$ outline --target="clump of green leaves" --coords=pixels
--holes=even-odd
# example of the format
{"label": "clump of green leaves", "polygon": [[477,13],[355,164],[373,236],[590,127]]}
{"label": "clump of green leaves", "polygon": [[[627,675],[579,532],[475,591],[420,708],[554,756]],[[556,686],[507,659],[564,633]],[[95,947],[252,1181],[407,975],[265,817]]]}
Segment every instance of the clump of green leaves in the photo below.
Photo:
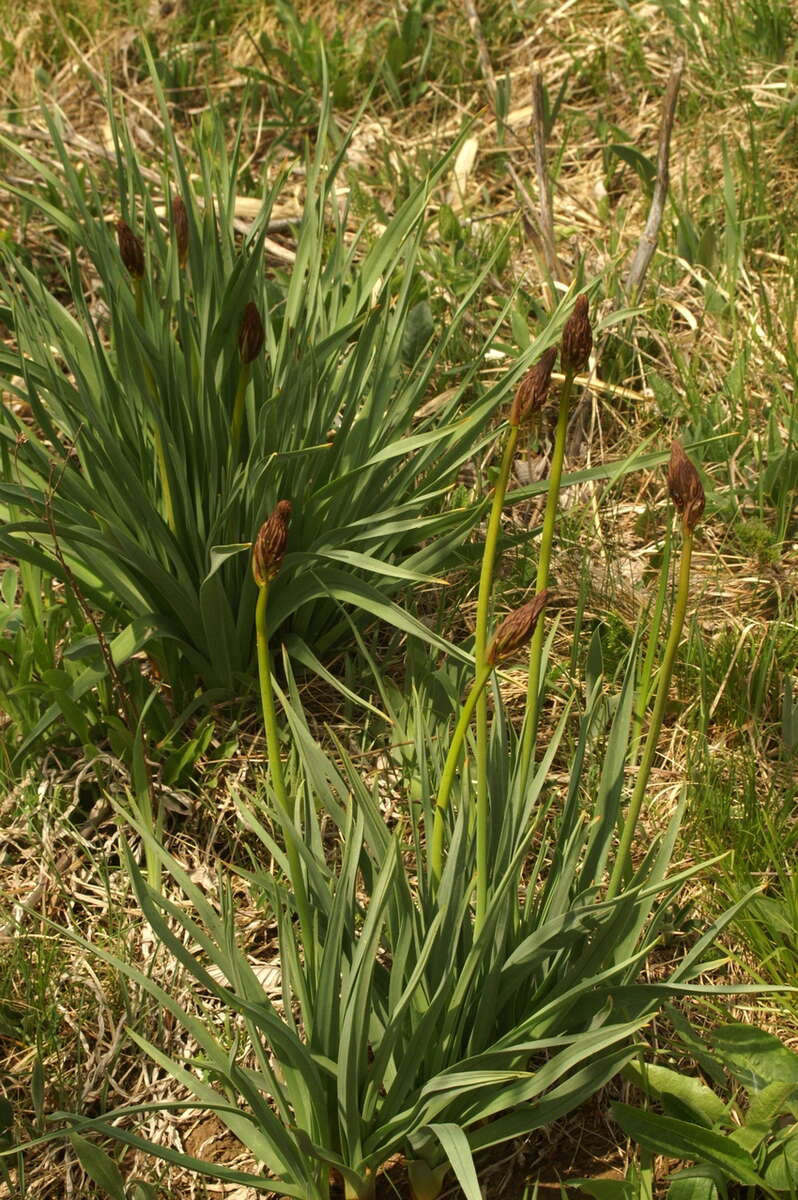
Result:
{"label": "clump of green leaves", "polygon": [[[141,271],[126,268],[107,217],[107,184],[75,168],[56,112],[45,113],[61,172],[5,141],[36,183],[16,190],[57,227],[63,253],[52,288],[8,245],[2,293],[16,346],[0,351],[0,370],[11,391],[31,406],[34,423],[26,425],[5,405],[0,410],[0,551],[34,564],[55,579],[66,580],[53,537],[89,604],[125,634],[128,655],[145,648],[176,702],[189,703],[197,685],[220,696],[242,693],[254,662],[253,616],[256,596],[244,552],[278,495],[296,502],[289,555],[272,597],[272,631],[288,641],[296,658],[313,667],[351,637],[340,606],[354,607],[418,635],[425,627],[391,600],[396,590],[437,573],[472,526],[477,510],[446,504],[459,467],[481,443],[488,419],[512,381],[503,380],[481,394],[476,380],[480,354],[459,371],[434,414],[415,416],[434,387],[473,293],[462,296],[443,329],[433,329],[416,265],[427,199],[448,160],[413,188],[376,239],[348,235],[338,192],[346,146],[333,151],[327,109],[322,108],[317,149],[307,162],[305,206],[291,238],[288,268],[268,248],[270,213],[283,181],[263,182],[263,207],[243,237],[236,226],[236,182],[241,152],[240,136],[228,156],[222,127],[198,145],[191,163],[178,147],[161,93],[164,136],[161,188],[146,181],[123,120],[112,121],[117,154],[112,175],[124,224],[142,254]],[[265,346],[243,374],[238,340],[242,319],[250,304],[261,314]],[[174,198],[180,198],[188,245],[177,245]]]}
{"label": "clump of green leaves", "polygon": [[[693,1163],[672,1175],[667,1194],[671,1200],[723,1200],[739,1186],[769,1197],[794,1196],[798,1190],[798,1055],[787,1048],[775,1035],[747,1024],[733,1023],[719,1026],[705,1036],[699,1036],[678,1013],[672,1013],[679,1036],[675,1049],[683,1048],[698,1064],[700,1074],[645,1060],[628,1063],[623,1072],[657,1107],[657,1111],[616,1103],[611,1112],[623,1131],[647,1151]],[[628,1200],[643,1193],[620,1180],[601,1191],[601,1198]],[[587,1181],[582,1181],[583,1190],[598,1196]]]}

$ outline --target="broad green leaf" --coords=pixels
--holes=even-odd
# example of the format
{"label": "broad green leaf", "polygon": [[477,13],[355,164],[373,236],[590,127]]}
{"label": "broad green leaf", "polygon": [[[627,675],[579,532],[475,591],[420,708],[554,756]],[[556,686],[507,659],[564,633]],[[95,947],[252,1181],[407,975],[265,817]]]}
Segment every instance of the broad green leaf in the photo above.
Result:
{"label": "broad green leaf", "polygon": [[794,1131],[768,1152],[763,1172],[764,1177],[768,1185],[776,1191],[794,1195],[798,1188],[798,1131]]}
{"label": "broad green leaf", "polygon": [[113,1200],[125,1200],[125,1188],[123,1179],[118,1167],[102,1149],[75,1133],[71,1133],[68,1138],[81,1165],[92,1180]]}
{"label": "broad green leaf", "polygon": [[613,1118],[625,1133],[651,1152],[685,1160],[704,1161],[716,1165],[731,1179],[747,1186],[770,1191],[756,1170],[752,1157],[729,1137],[698,1125],[639,1110],[621,1103],[614,1103],[611,1108]]}
{"label": "broad green leaf", "polygon": [[726,1066],[745,1086],[759,1090],[771,1083],[782,1082],[798,1086],[798,1054],[788,1049],[775,1035],[751,1025],[739,1023],[718,1027],[712,1032],[709,1041]]}
{"label": "broad green leaf", "polygon": [[689,1109],[695,1118],[709,1129],[728,1120],[727,1107],[719,1096],[698,1079],[689,1074],[678,1072],[660,1065],[631,1062],[623,1073],[643,1091],[659,1099],[668,1096],[674,1096]]}
{"label": "broad green leaf", "polygon": [[778,1117],[789,1112],[798,1120],[798,1086],[790,1082],[775,1082],[752,1094],[746,1114],[745,1124],[766,1125],[772,1128]]}
{"label": "broad green leaf", "polygon": [[697,1169],[692,1172],[679,1172],[671,1181],[668,1191],[668,1200],[718,1200],[721,1195],[725,1193],[725,1187],[720,1191],[709,1167],[706,1173],[699,1173]]}

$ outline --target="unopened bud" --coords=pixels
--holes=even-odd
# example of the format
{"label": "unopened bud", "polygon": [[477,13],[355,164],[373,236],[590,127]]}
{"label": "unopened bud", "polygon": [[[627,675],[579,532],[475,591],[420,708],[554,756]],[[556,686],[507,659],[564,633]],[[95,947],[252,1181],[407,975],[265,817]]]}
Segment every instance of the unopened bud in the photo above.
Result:
{"label": "unopened bud", "polygon": [[259,588],[277,575],[281,567],[288,536],[288,526],[292,510],[291,502],[281,499],[271,515],[262,525],[253,546],[252,555],[252,572],[256,584]]}
{"label": "unopened bud", "polygon": [[588,365],[593,343],[591,326],[589,316],[587,295],[583,293],[576,300],[573,311],[564,326],[561,344],[561,360],[563,369],[566,374],[574,375],[584,370]]}
{"label": "unopened bud", "polygon": [[173,234],[178,256],[178,262],[181,268],[185,266],[188,251],[189,239],[189,229],[187,209],[183,200],[179,195],[173,195],[172,200]]}
{"label": "unopened bud", "polygon": [[517,426],[522,425],[542,408],[548,395],[552,371],[557,355],[557,347],[551,347],[546,350],[538,361],[522,378],[516,391],[509,416],[509,424]]}
{"label": "unopened bud", "polygon": [[498,662],[514,656],[516,652],[530,641],[538,621],[549,599],[550,593],[545,589],[535,595],[533,599],[508,615],[497,628],[488,646],[486,653],[486,662],[492,666]]}
{"label": "unopened bud", "polygon": [[135,236],[129,225],[120,219],[116,225],[117,235],[120,254],[123,264],[131,276],[135,279],[141,279],[144,274],[144,254],[141,240]]}
{"label": "unopened bud", "polygon": [[705,505],[705,494],[696,468],[687,457],[679,440],[673,440],[671,444],[671,455],[668,472],[668,485],[670,496],[688,532],[692,533],[703,513]]}
{"label": "unopened bud", "polygon": [[257,305],[253,302],[249,302],[244,311],[238,335],[238,346],[241,359],[243,364],[250,364],[257,358],[261,351],[265,340],[265,333],[262,321]]}

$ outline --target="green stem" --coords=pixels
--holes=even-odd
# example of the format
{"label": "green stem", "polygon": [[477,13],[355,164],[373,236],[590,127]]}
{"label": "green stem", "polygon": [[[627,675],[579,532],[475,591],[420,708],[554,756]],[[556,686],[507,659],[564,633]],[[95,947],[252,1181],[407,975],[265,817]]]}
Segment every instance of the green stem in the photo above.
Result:
{"label": "green stem", "polygon": [[[169,528],[174,534],[175,528],[174,507],[168,475],[162,437],[159,429],[156,423],[154,434],[154,445],[158,472],[160,479],[166,519]],[[134,278],[133,283],[136,312],[139,323],[143,325],[144,315],[143,278]],[[158,395],[154,378],[149,366],[145,361],[145,370],[148,386],[154,403],[157,403]]]}
{"label": "green stem", "polygon": [[300,857],[291,835],[294,830],[294,817],[288,799],[281,758],[270,666],[266,618],[269,586],[268,581],[260,587],[256,608],[256,633],[261,702],[267,744],[268,760],[275,796],[282,811],[285,828],[284,838],[289,868],[290,881],[293,886],[307,964],[312,975],[315,971],[315,946],[313,925],[311,920],[310,909]]}
{"label": "green stem", "polygon": [[[503,508],[508,482],[519,434],[519,426],[510,424],[495,489],[486,534],[481,567],[476,620],[474,655],[477,677],[484,665],[487,642],[489,612],[495,562]],[[481,929],[487,908],[487,879],[489,808],[487,779],[488,773],[488,721],[487,694],[484,688],[478,692],[476,712],[477,774],[476,845],[477,865],[477,892],[475,934]]]}
{"label": "green stem", "polygon": [[636,698],[632,730],[632,748],[629,760],[634,764],[638,759],[645,715],[651,693],[651,683],[655,657],[667,594],[671,546],[670,525],[667,530],[659,581],[647,646]]}
{"label": "green stem", "polygon": [[[536,593],[548,587],[550,564],[557,507],[564,459],[570,401],[573,385],[574,375],[570,373],[565,376],[560,394],[558,417],[543,525],[536,583]],[[544,621],[538,621],[531,643],[529,665],[526,714],[522,740],[520,763],[520,778],[522,789],[526,786],[537,736],[539,713],[540,676],[544,633]]]}
{"label": "green stem", "polygon": [[160,431],[156,425],[154,436],[154,445],[164,501],[165,515],[168,527],[174,533],[176,529],[173,503],[166,462],[165,454]]}
{"label": "green stem", "polygon": [[143,278],[133,278],[133,286],[137,318],[140,325],[143,325]]}
{"label": "green stem", "polygon": [[231,456],[233,468],[238,463],[246,393],[251,375],[251,364],[242,363],[240,370],[232,417],[230,434],[231,442]]}
{"label": "green stem", "polygon": [[444,820],[449,802],[461,748],[478,699],[490,676],[492,668],[490,664],[483,664],[475,678],[468,696],[463,706],[450,743],[436,798],[430,860],[434,891],[436,891],[442,874],[443,858]]}
{"label": "green stem", "polygon": [[683,524],[683,542],[677,591],[671,618],[671,627],[660,670],[656,695],[648,732],[635,785],[624,824],[606,898],[612,900],[617,896],[630,856],[631,847],[654,759],[662,723],[674,664],[684,622],[689,591],[690,568],[694,536]]}

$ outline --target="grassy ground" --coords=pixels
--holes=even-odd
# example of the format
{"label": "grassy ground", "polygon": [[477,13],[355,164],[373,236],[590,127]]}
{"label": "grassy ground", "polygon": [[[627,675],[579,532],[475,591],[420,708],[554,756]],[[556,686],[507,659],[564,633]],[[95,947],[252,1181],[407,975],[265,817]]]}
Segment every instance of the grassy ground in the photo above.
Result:
{"label": "grassy ground", "polygon": [[[699,921],[761,882],[767,886],[726,937],[733,975],[785,985],[798,982],[798,898],[793,867],[796,848],[798,477],[798,274],[794,239],[798,166],[797,27],[792,4],[775,0],[638,3],[483,3],[477,27],[454,0],[321,7],[233,0],[139,4],[126,0],[20,5],[0,2],[0,131],[38,153],[47,152],[37,94],[60,106],[71,143],[90,170],[100,163],[109,138],[98,82],[126,101],[143,161],[152,155],[157,117],[140,45],[146,37],[178,120],[188,128],[212,108],[231,124],[245,92],[253,98],[238,194],[255,197],[265,150],[274,147],[291,163],[314,128],[320,82],[327,69],[341,127],[359,121],[348,155],[348,182],[358,216],[378,223],[427,164],[467,127],[474,159],[441,185],[423,254],[433,318],[439,320],[504,234],[509,244],[471,314],[474,344],[511,293],[514,313],[496,339],[513,355],[536,328],[547,281],[540,241],[529,111],[533,71],[542,73],[560,281],[604,273],[597,312],[605,318],[624,303],[625,268],[643,229],[653,181],[663,91],[677,58],[685,63],[671,150],[671,190],[658,245],[633,319],[609,327],[599,342],[594,383],[583,391],[569,434],[569,470],[623,458],[643,446],[663,451],[674,433],[695,447],[712,488],[698,545],[691,613],[646,820],[658,828],[686,777],[691,802],[681,858],[731,851],[691,898]],[[7,923],[0,944],[0,1041],[7,1057],[1,1082],[38,1128],[40,1112],[169,1095],[170,1080],[136,1054],[122,1031],[127,1020],[149,1028],[163,1019],[60,937],[44,919],[70,924],[145,963],[152,951],[118,875],[115,831],[97,810],[98,790],[67,737],[55,735],[48,752],[8,775],[3,801],[4,921],[21,900],[33,905],[18,933]],[[664,479],[658,468],[614,483],[586,483],[566,490],[553,572],[563,608],[558,643],[572,670],[594,627],[603,628],[605,655],[622,657],[663,547]],[[209,857],[242,853],[231,794],[257,770],[257,725],[246,714],[234,729],[222,713],[209,744],[196,747],[202,787],[191,789],[178,771],[170,833],[210,890]],[[526,1182],[576,1163],[583,1174],[623,1160],[616,1133],[594,1114],[588,1155],[578,1155],[579,1125],[565,1121],[548,1149],[520,1147],[512,1163],[486,1167],[488,1193],[521,1198]],[[17,611],[16,585],[5,595],[34,658],[1,664],[3,691],[15,692],[5,725],[10,741],[30,716],[25,704],[70,615],[57,594]],[[33,1198],[93,1194],[72,1154],[50,1151],[30,1160],[23,1195]],[[534,574],[534,502],[513,508],[503,585],[508,605]],[[15,206],[0,177],[0,236],[23,245],[46,269],[50,231]],[[213,1123],[195,1114],[160,1125],[161,1135],[227,1162],[232,1152]],[[443,625],[448,635],[472,629],[475,579],[467,553],[452,579]],[[787,995],[734,1010],[798,1045],[795,999]],[[354,740],[355,717],[318,686],[310,710]],[[268,963],[275,937],[242,891],[240,917]],[[520,485],[545,467],[547,429],[516,464]],[[173,1171],[164,1195],[235,1195],[183,1180]],[[462,475],[465,489],[484,485],[487,459]],[[109,759],[105,783],[124,785],[125,767]],[[286,190],[287,210],[302,193],[296,174]],[[127,1155],[122,1168],[147,1174],[151,1168]],[[290,229],[274,235],[290,255]],[[356,749],[377,756],[364,735]],[[474,349],[464,334],[461,359]]]}

